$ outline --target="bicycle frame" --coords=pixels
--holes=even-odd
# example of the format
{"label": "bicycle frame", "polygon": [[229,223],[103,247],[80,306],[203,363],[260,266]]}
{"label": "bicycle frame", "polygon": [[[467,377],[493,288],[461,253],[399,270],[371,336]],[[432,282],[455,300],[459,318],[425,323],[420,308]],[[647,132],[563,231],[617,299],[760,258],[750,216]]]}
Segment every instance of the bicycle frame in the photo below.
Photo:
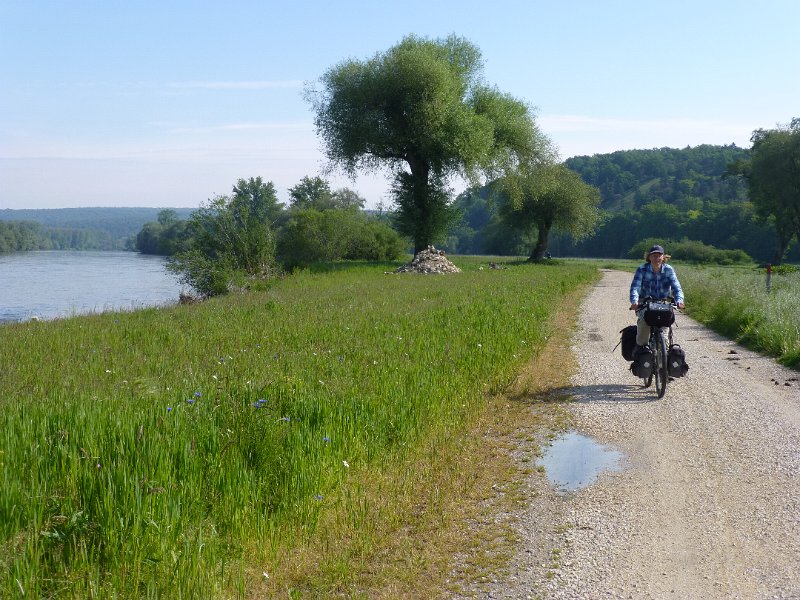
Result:
{"label": "bicycle frame", "polygon": [[[649,387],[655,378],[657,398],[661,398],[665,395],[667,384],[669,380],[668,365],[668,348],[672,346],[673,342],[673,336],[672,325],[667,326],[650,326],[650,333],[648,344],[654,360],[654,368],[652,374],[643,380],[645,387]],[[651,298],[645,298],[640,306],[644,306],[649,302],[655,301]],[[668,303],[673,307],[676,305],[670,299],[661,302]],[[665,340],[665,330],[668,330],[667,336]]]}
{"label": "bicycle frame", "polygon": [[[654,379],[658,399],[665,395],[668,381],[669,381],[668,366],[668,348],[672,345],[673,337],[672,326],[664,327],[659,327],[651,326],[649,342],[649,347],[654,359],[654,368],[652,373],[645,383],[646,387],[650,385]],[[665,339],[665,330],[668,330],[667,339]]]}

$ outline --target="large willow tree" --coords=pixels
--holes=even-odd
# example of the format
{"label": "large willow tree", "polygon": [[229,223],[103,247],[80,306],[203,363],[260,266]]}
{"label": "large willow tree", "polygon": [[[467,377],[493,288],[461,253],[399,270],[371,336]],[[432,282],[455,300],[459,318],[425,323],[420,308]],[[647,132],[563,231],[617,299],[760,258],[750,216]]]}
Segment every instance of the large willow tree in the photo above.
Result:
{"label": "large willow tree", "polygon": [[481,176],[497,175],[521,162],[529,163],[552,153],[547,138],[540,133],[526,104],[482,82],[482,63],[479,49],[467,40],[456,36],[434,40],[409,36],[396,46],[367,60],[349,59],[329,69],[321,78],[321,89],[309,88],[306,95],[315,112],[315,126],[323,141],[330,164],[354,177],[358,171],[374,172],[385,169],[393,175],[393,191],[399,230],[413,239],[415,252],[438,240],[445,231],[453,215],[447,181],[456,174],[476,183]]}

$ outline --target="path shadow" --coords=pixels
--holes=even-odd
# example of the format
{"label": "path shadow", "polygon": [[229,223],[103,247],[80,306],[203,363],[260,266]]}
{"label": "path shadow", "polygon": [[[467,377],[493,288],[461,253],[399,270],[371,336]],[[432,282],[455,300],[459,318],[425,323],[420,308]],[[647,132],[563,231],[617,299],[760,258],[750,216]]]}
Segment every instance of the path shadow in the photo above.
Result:
{"label": "path shadow", "polygon": [[638,381],[627,384],[604,384],[581,386],[575,386],[565,389],[564,393],[569,396],[569,400],[576,403],[609,404],[632,404],[652,402],[657,400],[654,384],[646,388]]}
{"label": "path shadow", "polygon": [[574,403],[612,404],[616,405],[645,403],[657,400],[654,385],[646,388],[636,380],[628,384],[603,384],[583,386],[565,386],[533,393],[508,394],[510,400],[527,404]]}

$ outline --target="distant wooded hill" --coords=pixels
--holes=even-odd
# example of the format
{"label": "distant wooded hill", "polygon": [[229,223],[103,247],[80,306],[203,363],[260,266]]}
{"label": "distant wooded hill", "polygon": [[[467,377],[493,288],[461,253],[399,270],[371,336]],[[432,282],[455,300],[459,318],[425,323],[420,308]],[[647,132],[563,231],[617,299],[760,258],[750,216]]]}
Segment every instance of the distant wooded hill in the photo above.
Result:
{"label": "distant wooded hill", "polygon": [[[137,207],[86,207],[82,208],[43,209],[0,209],[0,252],[58,249],[101,250],[128,249],[133,247],[130,242],[147,222],[155,221],[163,208]],[[186,208],[173,208],[179,218],[186,219],[194,209]]]}
{"label": "distant wooded hill", "polygon": [[706,202],[726,204],[748,200],[747,187],[740,179],[723,177],[729,164],[749,158],[749,151],[733,145],[727,146],[702,145],[683,149],[663,148],[659,149],[618,151],[613,153],[574,157],[566,160],[565,165],[580,174],[584,181],[599,188],[602,197],[601,208],[608,210],[618,210],[639,208],[654,201],[660,200],[668,204],[686,206]]}

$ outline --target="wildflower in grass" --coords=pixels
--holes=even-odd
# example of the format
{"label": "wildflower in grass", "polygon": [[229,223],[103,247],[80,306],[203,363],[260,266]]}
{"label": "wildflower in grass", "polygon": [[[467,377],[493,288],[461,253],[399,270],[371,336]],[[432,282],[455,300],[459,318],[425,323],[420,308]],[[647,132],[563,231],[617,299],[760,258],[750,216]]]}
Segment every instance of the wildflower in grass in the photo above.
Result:
{"label": "wildflower in grass", "polygon": [[102,466],[100,462],[99,461],[96,465],[96,467],[98,470],[102,468]]}
{"label": "wildflower in grass", "polygon": [[186,402],[191,405],[192,404],[194,404],[195,400],[194,398],[190,398],[186,399]]}
{"label": "wildflower in grass", "polygon": [[317,501],[321,501],[323,498],[324,497],[320,494],[316,494],[315,497],[315,498]]}
{"label": "wildflower in grass", "polygon": [[267,399],[262,398],[257,400],[257,401],[253,403],[253,407],[258,408],[256,409],[261,408],[267,403]]}
{"label": "wildflower in grass", "polygon": [[167,412],[171,412],[173,410],[171,406],[168,406],[167,408]]}
{"label": "wildflower in grass", "polygon": [[197,399],[198,398],[202,397],[202,393],[200,391],[196,391],[195,393],[194,391],[194,395]]}
{"label": "wildflower in grass", "polygon": [[348,462],[349,461],[343,460],[342,462],[344,467],[347,468],[351,467],[350,466]]}
{"label": "wildflower in grass", "polygon": [[330,438],[328,436],[324,436],[323,439],[323,440],[325,443],[329,443],[330,442]]}
{"label": "wildflower in grass", "polygon": [[287,422],[287,423],[291,421],[290,417],[284,416],[279,419],[279,421]]}
{"label": "wildflower in grass", "polygon": [[480,343],[478,343],[477,346],[478,348],[482,348],[482,344]]}

